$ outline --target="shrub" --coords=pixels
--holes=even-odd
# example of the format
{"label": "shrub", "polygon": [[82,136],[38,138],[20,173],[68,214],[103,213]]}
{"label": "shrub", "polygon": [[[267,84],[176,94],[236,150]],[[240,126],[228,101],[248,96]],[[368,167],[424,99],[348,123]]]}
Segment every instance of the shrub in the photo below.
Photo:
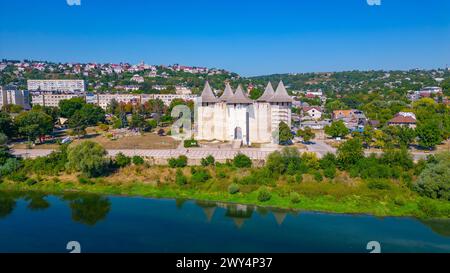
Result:
{"label": "shrub", "polygon": [[401,196],[396,196],[394,199],[394,204],[398,205],[399,206],[404,206],[406,202],[404,198]]}
{"label": "shrub", "polygon": [[132,157],[132,161],[134,165],[140,165],[144,164],[144,160],[143,157],[139,156],[136,156],[136,155]]}
{"label": "shrub", "polygon": [[217,177],[223,179],[228,177],[228,176],[224,170],[217,170],[216,175]]}
{"label": "shrub", "polygon": [[233,160],[233,165],[238,168],[248,168],[252,166],[252,162],[250,158],[247,156],[243,154],[240,153],[236,155]]}
{"label": "shrub", "polygon": [[295,175],[295,179],[297,183],[301,183],[303,181],[303,177],[302,173],[298,173]]}
{"label": "shrub", "polygon": [[31,186],[36,184],[39,182],[35,179],[31,178],[27,178],[24,182],[28,185]]}
{"label": "shrub", "polygon": [[323,156],[319,161],[320,168],[325,169],[331,168],[336,166],[337,160],[335,154],[329,152]]}
{"label": "shrub", "polygon": [[192,182],[197,183],[205,182],[211,178],[210,174],[209,173],[206,169],[202,168],[192,168],[191,171],[192,174],[191,179]]}
{"label": "shrub", "polygon": [[297,204],[295,203],[299,203],[301,201],[301,197],[300,196],[297,192],[291,192],[290,195],[291,202]]}
{"label": "shrub", "polygon": [[374,190],[387,190],[391,188],[390,182],[388,180],[384,179],[370,179],[367,184],[368,188]]}
{"label": "shrub", "polygon": [[316,171],[315,173],[314,171],[314,179],[318,182],[319,182],[323,181],[323,177],[320,171]]}
{"label": "shrub", "polygon": [[266,187],[260,187],[258,191],[258,195],[257,197],[258,201],[263,202],[269,201],[271,198],[271,194],[268,188]]}
{"label": "shrub", "polygon": [[198,141],[196,140],[191,139],[189,140],[184,140],[184,146],[185,148],[194,147],[198,147],[199,145],[198,146]]}
{"label": "shrub", "polygon": [[86,177],[84,176],[78,176],[78,182],[81,184],[92,184],[92,181]]}
{"label": "shrub", "polygon": [[187,184],[187,179],[185,175],[184,175],[180,169],[177,169],[176,174],[175,180],[176,184],[180,185],[181,186]]}
{"label": "shrub", "polygon": [[15,158],[8,158],[3,165],[0,166],[0,177],[2,176],[6,176],[14,172],[20,168],[21,166],[20,161]]}
{"label": "shrub", "polygon": [[425,216],[430,217],[435,217],[439,215],[439,210],[437,206],[432,200],[426,199],[421,199],[418,203],[418,208],[422,211]]}
{"label": "shrub", "polygon": [[215,159],[212,155],[208,155],[206,158],[202,158],[201,161],[201,165],[206,167],[207,166],[213,166],[215,163]]}
{"label": "shrub", "polygon": [[22,182],[26,181],[27,177],[23,170],[19,170],[17,171],[12,173],[8,176],[9,178],[10,179],[15,182]]}
{"label": "shrub", "polygon": [[240,190],[240,188],[238,184],[233,183],[231,184],[230,184],[228,188],[228,192],[231,194],[235,194],[239,192]]}
{"label": "shrub", "polygon": [[102,123],[101,122],[98,126],[100,130],[107,132],[109,130],[109,126],[106,124]]}
{"label": "shrub", "polygon": [[335,166],[331,166],[324,169],[323,173],[324,171],[324,176],[330,179],[334,179],[336,174],[336,168]]}
{"label": "shrub", "polygon": [[264,167],[265,168],[257,169],[251,169],[251,173],[241,179],[241,184],[252,184],[267,185],[271,185],[275,184],[276,180],[277,179],[273,179],[273,175],[268,168]]}
{"label": "shrub", "polygon": [[181,155],[177,158],[170,158],[168,161],[169,166],[172,168],[176,168],[183,167],[187,166],[187,157],[183,155]]}
{"label": "shrub", "polygon": [[130,163],[131,165],[131,158],[125,155],[121,152],[119,152],[115,157],[115,163],[117,167],[121,168],[129,165]]}
{"label": "shrub", "polygon": [[28,159],[24,160],[24,167],[27,171],[43,175],[57,175],[66,169],[67,159],[67,150],[68,144],[60,145],[58,149],[59,150],[51,152],[48,156],[38,157],[34,159]]}

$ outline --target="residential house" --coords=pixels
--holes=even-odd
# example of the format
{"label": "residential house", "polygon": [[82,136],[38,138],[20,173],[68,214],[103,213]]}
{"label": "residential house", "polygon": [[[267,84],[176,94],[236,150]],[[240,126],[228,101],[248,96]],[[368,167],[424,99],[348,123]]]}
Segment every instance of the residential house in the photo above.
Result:
{"label": "residential house", "polygon": [[415,128],[417,123],[417,120],[415,114],[411,112],[399,112],[390,120],[388,121],[388,125],[393,126],[403,126],[411,128]]}
{"label": "residential house", "polygon": [[318,120],[319,119],[321,119],[323,111],[322,111],[321,107],[317,106],[303,106],[301,109],[302,118],[303,117],[310,118]]}

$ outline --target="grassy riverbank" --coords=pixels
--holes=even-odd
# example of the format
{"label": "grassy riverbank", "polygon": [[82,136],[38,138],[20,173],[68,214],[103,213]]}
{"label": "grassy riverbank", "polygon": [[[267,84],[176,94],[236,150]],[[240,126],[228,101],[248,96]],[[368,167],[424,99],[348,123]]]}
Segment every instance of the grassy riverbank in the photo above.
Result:
{"label": "grassy riverbank", "polygon": [[206,181],[199,182],[192,178],[192,169],[188,167],[178,169],[187,177],[187,182],[182,185],[176,183],[177,171],[166,166],[128,166],[117,171],[111,175],[99,178],[87,178],[81,177],[76,174],[66,174],[58,176],[33,176],[26,181],[20,182],[5,179],[0,185],[0,190],[7,191],[39,191],[51,194],[58,194],[66,192],[75,191],[108,195],[120,195],[165,198],[178,198],[241,203],[248,204],[284,208],[317,211],[343,213],[361,213],[379,216],[412,216],[422,218],[432,217],[441,218],[450,218],[450,202],[426,198],[419,195],[400,182],[392,181],[385,185],[374,187],[373,182],[363,180],[359,178],[350,178],[346,172],[339,172],[334,179],[328,179],[318,182],[309,174],[303,174],[301,182],[295,182],[288,176],[281,176],[273,184],[265,186],[271,198],[262,202],[260,197],[261,187],[256,184],[239,184],[239,191],[230,194],[230,186],[244,177],[251,175],[252,169],[238,169],[231,166],[225,165],[205,168],[211,177]]}

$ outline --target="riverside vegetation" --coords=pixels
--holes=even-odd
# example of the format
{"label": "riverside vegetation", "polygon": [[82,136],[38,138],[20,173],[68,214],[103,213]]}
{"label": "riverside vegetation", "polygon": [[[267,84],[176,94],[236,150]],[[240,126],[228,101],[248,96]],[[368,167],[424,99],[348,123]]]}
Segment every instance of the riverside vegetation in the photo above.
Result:
{"label": "riverside vegetation", "polygon": [[[120,153],[114,158],[108,157],[105,149],[97,143],[86,141],[76,145],[61,145],[59,149],[47,156],[30,159],[16,158],[10,154],[7,145],[0,145],[0,191],[36,191],[48,193],[61,193],[75,191],[104,194],[193,199],[231,202],[288,208],[344,213],[367,213],[380,216],[413,216],[423,218],[450,218],[450,152],[443,152],[414,163],[407,149],[387,149],[381,156],[371,155],[365,158],[361,140],[356,137],[345,142],[339,147],[336,155],[330,153],[319,159],[312,153],[300,153],[294,148],[288,147],[270,154],[263,167],[252,167],[252,161],[243,154],[238,154],[235,158],[224,163],[216,162],[212,156],[203,159],[200,166],[187,166],[187,158],[183,156],[170,159],[167,166],[151,166],[140,156],[128,157]],[[5,136],[1,136],[0,141],[5,144]]]}

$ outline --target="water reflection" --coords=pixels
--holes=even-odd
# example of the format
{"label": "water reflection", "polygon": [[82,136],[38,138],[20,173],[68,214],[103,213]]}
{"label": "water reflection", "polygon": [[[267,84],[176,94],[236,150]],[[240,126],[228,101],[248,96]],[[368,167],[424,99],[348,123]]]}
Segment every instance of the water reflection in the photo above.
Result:
{"label": "water reflection", "polygon": [[86,194],[82,195],[66,195],[62,197],[69,202],[69,206],[72,211],[72,220],[89,226],[93,226],[100,221],[105,219],[111,209],[111,203],[109,198],[103,196],[92,194]]}
{"label": "water reflection", "polygon": [[[279,226],[285,225],[289,215],[296,217],[300,212],[296,210],[290,210],[229,203],[206,201],[189,201],[186,199],[176,199],[173,204],[183,214],[187,215],[191,213],[193,204],[202,210],[207,223],[213,223],[215,219],[220,221],[220,217],[224,217],[232,221],[238,230],[245,227],[245,223],[250,220],[256,215],[263,218],[269,217]],[[106,219],[112,208],[110,197],[92,194],[68,193],[56,196],[61,201],[65,203],[70,210],[72,221],[88,226],[93,226]],[[0,191],[0,221],[6,218],[10,215],[19,207],[19,201],[24,202],[27,209],[33,212],[47,210],[52,206],[52,201],[47,194],[36,192],[8,192]],[[435,233],[446,237],[450,237],[450,219],[421,219],[420,222],[428,227]],[[183,206],[189,202],[190,206]],[[216,218],[213,217],[217,214]]]}
{"label": "water reflection", "polygon": [[[207,201],[195,201],[195,204],[202,209],[208,223],[211,222],[216,211],[216,208],[221,208],[225,210],[225,216],[233,221],[235,225],[238,229],[242,228],[246,220],[252,219],[253,213],[256,213],[264,217],[272,213],[277,224],[281,226],[285,220],[288,214],[291,214],[298,217],[299,211],[275,208],[260,207],[256,206],[239,204],[235,204],[219,202]],[[177,203],[177,207],[179,207],[178,202]]]}
{"label": "water reflection", "polygon": [[[106,218],[111,209],[111,203],[109,198],[100,195],[90,194],[69,193],[59,196],[61,200],[67,202],[72,213],[72,220],[86,225],[93,226],[102,220]],[[41,211],[50,208],[51,204],[47,199],[47,194],[39,192],[0,192],[0,219],[8,217],[13,212],[17,205],[17,201],[22,200],[28,203],[26,207],[32,211]]]}
{"label": "water reflection", "polygon": [[30,210],[38,211],[39,210],[44,210],[50,207],[50,203],[45,199],[46,197],[46,195],[42,193],[41,193],[34,192],[26,194],[26,195],[24,199],[25,200],[29,202],[27,206]]}
{"label": "water reflection", "polygon": [[212,219],[217,207],[217,203],[216,202],[208,201],[196,201],[195,204],[203,209],[203,211],[207,219],[207,222],[211,222]]}
{"label": "water reflection", "polygon": [[427,226],[436,233],[442,236],[446,237],[450,237],[450,219],[429,219],[425,220],[418,220]]}
{"label": "water reflection", "polygon": [[16,206],[16,200],[13,198],[9,196],[0,194],[0,219],[5,218],[12,213],[14,209]]}

